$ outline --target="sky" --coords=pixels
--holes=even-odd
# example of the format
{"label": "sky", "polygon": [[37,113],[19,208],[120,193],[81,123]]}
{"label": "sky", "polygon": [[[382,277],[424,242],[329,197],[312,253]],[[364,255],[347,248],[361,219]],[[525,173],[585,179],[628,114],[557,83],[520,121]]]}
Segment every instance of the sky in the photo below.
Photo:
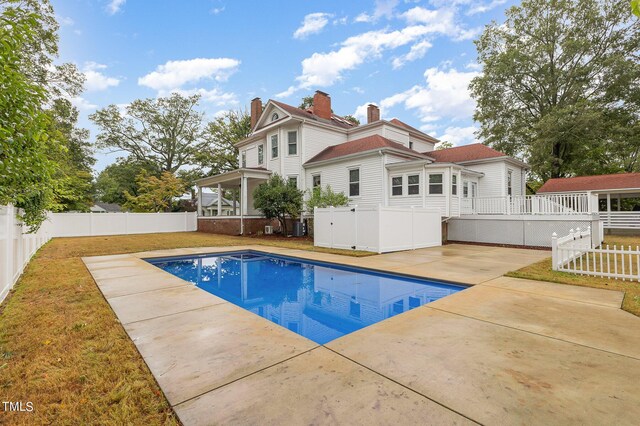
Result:
{"label": "sky", "polygon": [[[80,126],[90,129],[92,141],[100,130],[87,117],[96,110],[114,104],[123,107],[135,99],[165,96],[175,91],[186,94],[199,93],[202,97],[200,107],[207,121],[230,109],[248,109],[251,98],[274,99],[297,106],[302,98],[319,90],[331,94],[333,111],[340,115],[352,114],[365,123],[367,104],[380,105],[382,119],[397,118],[437,138],[459,145],[476,142],[474,134],[478,126],[472,119],[475,104],[468,91],[468,84],[480,71],[473,41],[491,21],[503,22],[505,9],[513,5],[514,0],[421,0],[326,1],[138,0],[52,0],[60,28],[60,62],[74,62],[86,76],[85,91],[72,101],[80,110]],[[95,169],[97,173],[124,153],[98,151]]]}

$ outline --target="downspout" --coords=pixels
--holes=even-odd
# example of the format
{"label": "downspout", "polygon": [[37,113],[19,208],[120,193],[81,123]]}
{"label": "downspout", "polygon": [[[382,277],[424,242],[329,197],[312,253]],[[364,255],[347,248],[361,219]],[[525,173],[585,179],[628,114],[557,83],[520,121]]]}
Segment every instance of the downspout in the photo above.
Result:
{"label": "downspout", "polygon": [[381,160],[383,183],[383,206],[388,207],[388,173],[386,169],[385,156],[384,152],[381,150],[379,150],[378,153],[380,156]]}

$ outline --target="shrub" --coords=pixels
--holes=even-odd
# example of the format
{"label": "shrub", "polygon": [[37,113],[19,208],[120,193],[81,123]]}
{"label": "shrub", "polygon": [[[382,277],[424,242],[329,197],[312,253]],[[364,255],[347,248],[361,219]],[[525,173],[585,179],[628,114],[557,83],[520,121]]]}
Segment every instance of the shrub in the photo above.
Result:
{"label": "shrub", "polygon": [[275,174],[270,177],[268,181],[259,185],[254,192],[254,207],[262,212],[265,217],[269,219],[277,219],[280,223],[282,227],[284,235],[287,235],[286,218],[288,216],[294,219],[298,217],[302,211],[303,201],[303,192],[298,189],[293,183],[288,183],[279,174]]}

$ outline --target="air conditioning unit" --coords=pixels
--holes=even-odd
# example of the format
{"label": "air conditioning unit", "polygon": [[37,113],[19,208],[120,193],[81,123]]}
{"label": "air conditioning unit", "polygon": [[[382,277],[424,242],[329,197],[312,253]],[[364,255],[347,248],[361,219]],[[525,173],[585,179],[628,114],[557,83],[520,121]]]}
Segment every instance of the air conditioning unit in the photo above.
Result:
{"label": "air conditioning unit", "polygon": [[266,226],[265,227],[265,232],[264,230],[265,235],[269,235],[273,234],[273,227],[268,225]]}

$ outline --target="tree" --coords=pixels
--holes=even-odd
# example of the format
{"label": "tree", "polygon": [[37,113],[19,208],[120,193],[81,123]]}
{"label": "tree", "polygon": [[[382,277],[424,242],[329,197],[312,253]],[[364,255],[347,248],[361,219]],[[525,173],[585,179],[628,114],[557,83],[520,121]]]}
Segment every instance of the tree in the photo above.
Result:
{"label": "tree", "polygon": [[196,157],[196,161],[201,167],[209,169],[208,174],[213,175],[222,173],[233,170],[238,168],[238,150],[234,144],[248,137],[251,132],[250,116],[244,111],[233,111],[231,110],[216,118],[213,121],[208,123],[203,133],[203,138],[206,142],[204,146]]}
{"label": "tree", "polygon": [[474,117],[481,125],[480,136],[490,145],[510,155],[523,157],[531,163],[534,174],[541,179],[625,169],[625,162],[629,157],[637,158],[640,141],[640,124],[638,114],[640,103],[640,66],[637,55],[640,45],[640,22],[631,19],[627,6],[623,2],[590,0],[577,2],[570,0],[533,0],[508,9],[505,24],[491,23],[476,42],[479,62],[483,65],[483,73],[472,81],[470,88],[477,105]]}
{"label": "tree", "polygon": [[77,127],[78,111],[68,100],[60,98],[54,100],[47,112],[51,118],[48,131],[49,137],[60,142],[63,148],[54,155],[55,151],[49,155],[57,164],[53,177],[54,182],[52,211],[88,211],[93,203],[94,191],[92,167],[95,162],[91,144],[88,140],[89,136],[88,130]]}
{"label": "tree", "polygon": [[139,194],[139,188],[136,178],[142,171],[146,172],[147,176],[154,176],[159,177],[161,172],[154,163],[137,161],[133,158],[119,158],[116,162],[106,167],[98,176],[96,180],[96,194],[98,199],[104,202],[122,205],[127,201],[125,193],[135,196]]}
{"label": "tree", "polygon": [[125,198],[128,200],[124,203],[124,207],[135,212],[150,212],[171,211],[173,204],[175,198],[184,194],[186,188],[183,182],[170,172],[165,171],[158,177],[150,175],[143,169],[136,179],[138,190],[138,195],[132,195],[125,191]]}
{"label": "tree", "polygon": [[348,121],[357,126],[361,125],[360,124],[360,121],[355,117],[352,115],[345,115],[343,118]]}
{"label": "tree", "polygon": [[453,143],[452,143],[448,141],[442,141],[437,145],[436,150],[439,150],[451,148],[454,146]]}
{"label": "tree", "polygon": [[640,17],[640,0],[631,0],[631,4],[630,2],[632,13],[638,17]]}
{"label": "tree", "polygon": [[186,97],[174,92],[168,97],[153,99],[136,100],[127,106],[124,115],[116,105],[111,105],[94,113],[88,117],[102,130],[96,137],[98,147],[109,148],[129,153],[138,161],[156,163],[160,170],[175,173],[182,165],[193,164],[195,156],[204,146],[201,136],[201,129],[203,114],[195,110],[200,99],[198,95]]}
{"label": "tree", "polygon": [[276,219],[280,222],[284,235],[288,235],[287,231],[286,222],[287,216],[294,219],[298,217],[302,211],[303,205],[303,192],[298,189],[292,182],[286,182],[279,174],[275,174],[270,177],[268,181],[259,185],[254,192],[253,196],[254,200],[254,207],[262,212],[265,217],[269,219]]}
{"label": "tree", "polygon": [[321,208],[332,207],[330,206],[337,207],[348,205],[349,199],[343,192],[335,193],[328,184],[324,189],[320,186],[313,188],[310,192],[310,197],[306,204],[307,211],[313,212],[315,207]]}
{"label": "tree", "polygon": [[300,109],[304,109],[305,110],[312,107],[313,105],[313,101],[314,97],[313,95],[309,95],[302,98],[301,103],[299,106]]}

